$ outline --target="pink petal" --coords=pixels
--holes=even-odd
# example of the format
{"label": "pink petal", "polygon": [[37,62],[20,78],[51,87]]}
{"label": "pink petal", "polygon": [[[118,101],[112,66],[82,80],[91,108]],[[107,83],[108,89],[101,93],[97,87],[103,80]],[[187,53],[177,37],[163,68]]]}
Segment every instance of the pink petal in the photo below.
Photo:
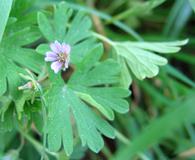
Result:
{"label": "pink petal", "polygon": [[45,56],[45,61],[49,62],[50,60],[50,62],[59,60],[55,57],[51,57],[47,56],[46,58]]}
{"label": "pink petal", "polygon": [[58,61],[54,62],[51,64],[51,69],[54,70],[55,73],[58,73],[61,69],[63,65],[64,64]]}
{"label": "pink petal", "polygon": [[52,52],[47,52],[46,54],[45,61],[57,61],[58,58],[56,53]]}
{"label": "pink petal", "polygon": [[54,52],[48,51],[47,53],[46,51],[46,56],[49,57],[57,57],[58,55]]}
{"label": "pink petal", "polygon": [[55,42],[50,44],[50,47],[52,51],[56,53],[60,53],[61,52],[61,48],[62,48],[61,44],[56,40]]}
{"label": "pink petal", "polygon": [[63,43],[62,44],[62,52],[68,54],[70,53],[71,49],[70,45]]}

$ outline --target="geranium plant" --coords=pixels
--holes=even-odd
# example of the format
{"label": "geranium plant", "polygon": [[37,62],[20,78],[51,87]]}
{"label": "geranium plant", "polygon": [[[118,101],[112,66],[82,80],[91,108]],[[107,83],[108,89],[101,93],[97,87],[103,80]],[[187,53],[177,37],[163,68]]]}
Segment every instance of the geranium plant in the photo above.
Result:
{"label": "geranium plant", "polygon": [[[103,35],[94,31],[93,27],[93,23],[89,15],[75,8],[67,2],[58,3],[49,8],[43,9],[32,9],[32,4],[30,1],[14,0],[2,0],[0,3],[0,69],[0,132],[5,135],[12,133],[12,138],[16,134],[22,135],[20,147],[7,155],[18,157],[24,144],[25,139],[31,143],[38,151],[43,159],[47,159],[52,156],[60,160],[60,157],[72,157],[79,146],[86,147],[96,153],[100,152],[104,145],[104,137],[114,139],[118,133],[116,126],[111,125],[115,118],[115,113],[125,114],[129,111],[131,91],[130,89],[133,79],[140,80],[156,76],[159,72],[160,66],[167,65],[167,59],[158,54],[164,54],[175,53],[179,51],[181,46],[187,44],[188,40],[184,40],[171,42],[117,41]],[[110,45],[110,51],[106,50],[104,44]],[[39,142],[35,142],[38,135]]]}

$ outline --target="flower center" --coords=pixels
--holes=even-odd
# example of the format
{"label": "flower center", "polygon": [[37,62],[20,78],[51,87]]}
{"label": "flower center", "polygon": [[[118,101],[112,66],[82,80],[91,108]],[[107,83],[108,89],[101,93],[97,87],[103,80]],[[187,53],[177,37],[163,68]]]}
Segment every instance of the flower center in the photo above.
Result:
{"label": "flower center", "polygon": [[65,62],[67,58],[67,54],[63,53],[59,53],[58,56],[58,61],[61,62]]}

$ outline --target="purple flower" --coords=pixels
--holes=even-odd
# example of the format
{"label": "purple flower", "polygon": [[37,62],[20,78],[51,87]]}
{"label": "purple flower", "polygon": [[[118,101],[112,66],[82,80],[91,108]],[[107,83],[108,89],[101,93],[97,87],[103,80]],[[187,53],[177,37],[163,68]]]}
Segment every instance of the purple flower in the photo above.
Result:
{"label": "purple flower", "polygon": [[70,60],[70,53],[71,49],[70,45],[64,43],[60,44],[57,40],[55,42],[50,44],[51,51],[46,52],[46,54],[45,61],[50,62],[52,62],[51,67],[52,71],[53,69],[55,73],[58,73],[61,69],[65,71],[68,68]]}

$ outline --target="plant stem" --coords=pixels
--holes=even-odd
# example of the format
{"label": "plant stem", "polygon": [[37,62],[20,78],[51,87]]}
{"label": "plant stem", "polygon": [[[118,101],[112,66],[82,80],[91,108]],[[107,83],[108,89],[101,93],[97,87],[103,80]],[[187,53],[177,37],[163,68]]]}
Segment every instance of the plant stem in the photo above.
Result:
{"label": "plant stem", "polygon": [[19,130],[19,131],[23,137],[27,139],[35,148],[40,154],[41,156],[43,153],[44,152],[56,158],[57,160],[58,158],[59,157],[57,153],[51,152],[46,148],[43,146],[37,141],[31,137],[31,136],[20,129]]}
{"label": "plant stem", "polygon": [[129,144],[130,142],[128,138],[127,138],[121,133],[117,130],[115,128],[115,132],[116,138],[117,138],[122,142],[125,144]]}
{"label": "plant stem", "polygon": [[21,141],[20,145],[17,150],[18,150],[19,153],[22,149],[24,145],[25,141],[24,142],[24,137],[21,133]]}
{"label": "plant stem", "polygon": [[114,46],[114,42],[112,41],[108,38],[102,35],[95,32],[92,32],[93,35],[97,38],[105,42],[106,42],[112,46]]}
{"label": "plant stem", "polygon": [[109,149],[106,144],[105,144],[103,148],[102,149],[103,154],[105,155],[107,159],[111,159],[112,155]]}

